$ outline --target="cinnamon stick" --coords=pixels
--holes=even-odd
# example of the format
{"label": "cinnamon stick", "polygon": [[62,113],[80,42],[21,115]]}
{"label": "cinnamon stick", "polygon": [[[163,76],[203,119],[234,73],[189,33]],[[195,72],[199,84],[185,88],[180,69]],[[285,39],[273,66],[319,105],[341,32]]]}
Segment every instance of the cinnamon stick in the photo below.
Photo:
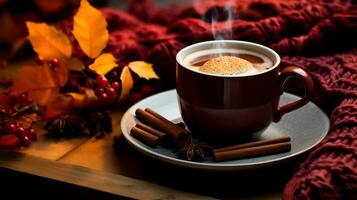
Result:
{"label": "cinnamon stick", "polygon": [[236,149],[224,151],[213,152],[213,156],[215,161],[220,161],[236,159],[243,158],[251,157],[260,156],[278,153],[289,151],[291,148],[291,142],[283,142],[281,143],[271,144],[259,146],[249,147],[241,149]]}
{"label": "cinnamon stick", "polygon": [[173,123],[162,117],[162,116],[158,118],[158,117],[148,112],[141,109],[137,109],[135,113],[138,118],[149,125],[158,130],[168,134],[169,135],[176,141],[180,139],[184,138],[188,135],[188,131],[179,127]]}
{"label": "cinnamon stick", "polygon": [[136,128],[137,127],[145,131],[146,131],[151,134],[156,136],[161,139],[162,139],[166,136],[167,136],[166,134],[153,128],[148,126],[144,124],[136,124]]}
{"label": "cinnamon stick", "polygon": [[177,123],[175,124],[180,127],[185,129],[186,127],[186,125],[182,122]]}
{"label": "cinnamon stick", "polygon": [[252,142],[241,144],[231,146],[220,148],[214,149],[215,152],[226,151],[239,149],[246,148],[250,147],[259,146],[265,145],[279,143],[292,141],[291,140],[289,136],[282,136],[277,138],[271,139],[269,139]]}
{"label": "cinnamon stick", "polygon": [[181,131],[182,131],[187,134],[189,134],[189,131],[184,128],[182,128],[178,125],[168,120],[153,110],[149,108],[146,108],[145,111],[151,114],[157,118],[165,122],[166,123],[167,123],[180,130]]}
{"label": "cinnamon stick", "polygon": [[166,122],[166,123],[170,124],[174,124],[174,123],[168,120],[153,110],[149,108],[146,108],[145,111],[153,115],[159,119]]}
{"label": "cinnamon stick", "polygon": [[133,127],[131,130],[130,134],[137,139],[146,144],[150,146],[155,147],[157,145],[159,137],[156,136],[151,134],[148,132],[137,127]]}

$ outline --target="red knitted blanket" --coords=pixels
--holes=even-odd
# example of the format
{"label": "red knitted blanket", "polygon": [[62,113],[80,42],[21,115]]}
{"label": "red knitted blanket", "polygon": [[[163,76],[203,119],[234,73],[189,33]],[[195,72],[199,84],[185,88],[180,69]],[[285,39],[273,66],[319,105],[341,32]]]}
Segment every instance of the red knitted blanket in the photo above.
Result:
{"label": "red knitted blanket", "polygon": [[[222,35],[230,39],[251,41],[269,46],[278,52],[282,57],[282,66],[294,65],[301,66],[308,70],[313,77],[318,89],[313,101],[330,114],[331,126],[329,134],[310,154],[286,186],[283,195],[283,199],[357,199],[357,49],[357,0],[302,0],[290,1],[208,0],[196,1],[192,4],[160,9],[150,0],[130,0],[127,12],[114,9],[103,9],[109,25],[110,35],[109,45],[106,50],[116,56],[122,64],[134,59],[143,59],[153,63],[166,88],[173,87],[175,78],[175,57],[177,52],[185,46],[197,42],[214,39],[215,34]],[[61,28],[70,35],[70,26],[63,24]],[[212,35],[212,26],[213,22],[216,32]],[[78,55],[82,54],[79,48],[74,53]],[[231,11],[228,15],[227,8]]]}

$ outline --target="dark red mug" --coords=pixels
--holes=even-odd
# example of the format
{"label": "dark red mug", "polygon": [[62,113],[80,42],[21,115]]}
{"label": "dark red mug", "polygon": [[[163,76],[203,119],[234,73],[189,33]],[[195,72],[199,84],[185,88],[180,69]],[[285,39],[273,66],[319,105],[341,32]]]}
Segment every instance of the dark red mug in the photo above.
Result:
{"label": "dark red mug", "polygon": [[[298,67],[292,66],[281,70],[279,69],[280,59],[279,55],[273,50],[267,47],[254,43],[242,41],[224,40],[211,41],[194,44],[183,49],[178,53],[176,59],[177,63],[176,72],[176,85],[181,114],[184,121],[191,131],[202,136],[206,136],[215,140],[230,140],[234,138],[245,137],[259,134],[273,122],[278,122],[284,114],[304,106],[309,101],[314,89],[314,85],[312,79],[306,71]],[[221,75],[209,74],[195,70],[187,66],[183,65],[183,60],[186,56],[198,51],[209,49],[216,48],[219,46],[240,49],[265,55],[273,61],[273,66],[267,70],[248,75]],[[283,91],[284,82],[291,77],[298,77],[305,86],[305,96],[295,102],[279,107],[279,98]]]}

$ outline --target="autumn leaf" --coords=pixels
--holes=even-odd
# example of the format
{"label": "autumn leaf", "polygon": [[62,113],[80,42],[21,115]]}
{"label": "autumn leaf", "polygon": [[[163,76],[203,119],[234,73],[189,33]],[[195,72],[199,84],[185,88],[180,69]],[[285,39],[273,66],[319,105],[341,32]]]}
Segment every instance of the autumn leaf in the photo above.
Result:
{"label": "autumn leaf", "polygon": [[68,59],[65,61],[65,64],[68,69],[68,70],[75,71],[82,71],[85,67],[81,60],[77,58],[73,57]]}
{"label": "autumn leaf", "polygon": [[46,108],[42,109],[42,115],[47,119],[52,118],[68,113],[73,112],[74,109],[78,109],[86,107],[95,107],[98,102],[98,99],[92,89],[87,88],[84,93],[73,93],[75,92],[61,94],[57,95],[55,99],[46,106]]}
{"label": "autumn leaf", "polygon": [[53,58],[61,59],[70,57],[72,53],[72,47],[70,41],[66,35],[62,32],[54,27],[45,23],[40,23],[26,22],[29,34],[28,37],[32,45],[35,52],[40,56],[48,60],[55,59]]}
{"label": "autumn leaf", "polygon": [[51,101],[59,92],[59,87],[64,85],[67,80],[68,75],[68,71],[66,67],[62,66],[57,66],[54,70],[48,66],[26,66],[28,67],[23,67],[18,70],[15,78],[13,82],[14,83],[10,90],[11,94],[15,95],[27,92],[28,94],[33,100],[41,105],[44,105]]}
{"label": "autumn leaf", "polygon": [[146,80],[154,78],[155,79],[159,79],[158,75],[155,72],[153,68],[153,65],[149,63],[142,61],[133,61],[135,62],[130,62],[128,65],[129,68],[140,77],[143,78],[148,79]]}
{"label": "autumn leaf", "polygon": [[19,69],[15,78],[14,83],[11,89],[12,94],[13,93],[23,93],[32,90],[44,88],[53,88],[58,86],[53,78],[51,70],[48,66],[28,66]]}
{"label": "autumn leaf", "polygon": [[106,46],[109,38],[107,27],[107,23],[104,16],[101,12],[90,5],[86,0],[82,0],[79,8],[74,18],[73,34],[80,46],[84,53],[89,57],[94,59],[99,55]]}
{"label": "autumn leaf", "polygon": [[63,86],[67,83],[68,77],[68,71],[67,67],[61,64],[52,69],[52,74],[55,79],[56,82],[58,86],[62,87]]}
{"label": "autumn leaf", "polygon": [[119,100],[123,99],[129,93],[133,86],[134,82],[130,71],[128,67],[124,67],[121,74],[120,79],[122,83],[122,89]]}
{"label": "autumn leaf", "polygon": [[100,75],[104,75],[110,71],[115,67],[117,66],[116,61],[116,60],[112,54],[108,53],[104,53],[98,57],[94,62],[93,64],[89,65],[89,68],[94,71],[98,74]]}
{"label": "autumn leaf", "polygon": [[29,97],[33,99],[34,101],[35,102],[42,106],[47,105],[48,103],[53,101],[58,93],[59,93],[59,89],[58,87],[55,87],[51,88],[46,88],[34,89],[27,92]]}
{"label": "autumn leaf", "polygon": [[88,88],[87,90],[86,88],[84,93],[76,93],[72,92],[70,93],[66,93],[62,95],[62,99],[67,99],[68,104],[67,104],[69,108],[73,109],[74,108],[82,108],[97,103],[98,98],[96,97],[95,92],[91,89]]}

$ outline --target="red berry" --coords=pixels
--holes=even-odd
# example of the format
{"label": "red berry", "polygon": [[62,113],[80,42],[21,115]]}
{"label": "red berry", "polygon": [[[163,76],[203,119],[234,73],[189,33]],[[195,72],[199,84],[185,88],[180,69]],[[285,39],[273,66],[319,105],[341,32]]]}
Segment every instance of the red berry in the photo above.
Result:
{"label": "red berry", "polygon": [[99,98],[104,100],[108,99],[108,97],[107,93],[102,93],[99,97]]}
{"label": "red berry", "polygon": [[4,126],[4,127],[7,132],[7,133],[11,134],[15,134],[17,132],[17,128],[15,124],[13,122],[9,121],[5,121]]}
{"label": "red berry", "polygon": [[96,80],[97,83],[99,88],[103,88],[107,86],[108,85],[108,81],[106,77],[103,75],[101,75],[97,77]]}
{"label": "red berry", "polygon": [[32,128],[28,130],[27,129],[26,134],[32,141],[37,140],[37,136],[35,130]]}
{"label": "red berry", "polygon": [[4,108],[3,107],[0,111],[2,113],[8,116],[12,114],[11,113],[10,109]]}
{"label": "red berry", "polygon": [[113,82],[111,85],[113,89],[118,90],[120,87],[120,83],[118,82]]}
{"label": "red berry", "polygon": [[21,145],[26,147],[30,146],[31,142],[31,140],[28,136],[24,135],[22,135],[20,136],[21,144]]}
{"label": "red berry", "polygon": [[22,127],[19,127],[18,125],[17,129],[17,133],[19,133],[19,135],[25,135],[26,134],[26,130]]}
{"label": "red berry", "polygon": [[29,104],[33,103],[33,99],[30,97],[28,97],[28,102]]}
{"label": "red berry", "polygon": [[16,99],[17,101],[20,106],[23,107],[28,105],[32,103],[32,99],[28,97],[28,95],[24,93],[20,94],[16,97]]}
{"label": "red berry", "polygon": [[54,58],[56,59],[53,59],[49,61],[48,60],[48,64],[52,66],[52,67],[56,67],[59,66],[60,63],[58,59]]}
{"label": "red berry", "polygon": [[110,96],[115,96],[116,94],[116,90],[113,88],[111,87],[107,89],[107,94]]}
{"label": "red berry", "polygon": [[17,128],[16,125],[12,124],[8,126],[7,129],[8,133],[13,134],[17,132]]}
{"label": "red berry", "polygon": [[16,148],[20,146],[20,142],[19,138],[14,135],[10,135],[8,136],[0,139],[0,148],[3,148],[12,149]]}
{"label": "red berry", "polygon": [[36,62],[38,65],[44,65],[46,62],[44,58],[42,57],[37,57]]}
{"label": "red berry", "polygon": [[101,96],[104,92],[104,89],[102,88],[97,88],[95,91],[95,93],[97,97]]}

